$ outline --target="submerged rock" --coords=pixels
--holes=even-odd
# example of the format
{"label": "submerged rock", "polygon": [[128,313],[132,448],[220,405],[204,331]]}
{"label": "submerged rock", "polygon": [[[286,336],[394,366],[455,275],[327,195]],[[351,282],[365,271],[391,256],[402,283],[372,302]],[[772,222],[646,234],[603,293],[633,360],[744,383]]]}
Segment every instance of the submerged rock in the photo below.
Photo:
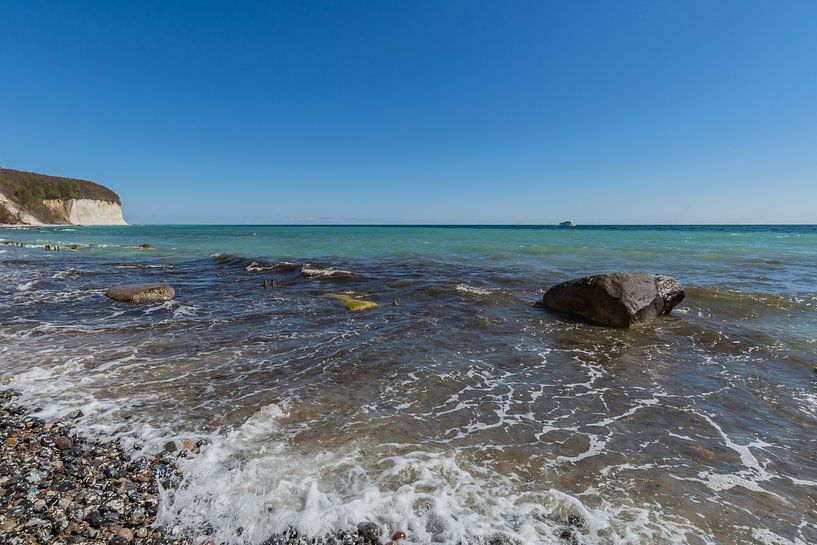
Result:
{"label": "submerged rock", "polygon": [[135,284],[131,285],[122,285],[114,286],[107,290],[106,295],[110,298],[122,302],[152,302],[172,300],[175,296],[175,290],[167,284]]}
{"label": "submerged rock", "polygon": [[544,294],[543,303],[549,309],[565,313],[585,321],[604,326],[628,327],[634,324],[648,322],[660,315],[669,313],[685,296],[684,289],[678,281],[670,276],[645,273],[615,273],[586,277],[568,281],[552,287]]}
{"label": "submerged rock", "polygon": [[357,311],[367,310],[378,306],[378,304],[372,301],[369,301],[356,299],[350,295],[344,294],[331,294],[328,296],[340,301],[348,310]]}

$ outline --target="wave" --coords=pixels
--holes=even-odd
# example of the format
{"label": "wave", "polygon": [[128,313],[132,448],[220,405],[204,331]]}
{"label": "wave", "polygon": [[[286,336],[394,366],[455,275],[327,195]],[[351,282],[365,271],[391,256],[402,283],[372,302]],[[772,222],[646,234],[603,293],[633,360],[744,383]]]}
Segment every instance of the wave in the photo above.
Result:
{"label": "wave", "polygon": [[661,536],[673,543],[688,543],[686,535],[695,535],[700,543],[713,543],[693,526],[670,522],[660,512],[634,506],[603,504],[592,509],[577,497],[555,490],[522,493],[513,479],[484,467],[464,465],[457,451],[445,453],[410,451],[367,462],[363,449],[353,448],[337,451],[303,452],[290,445],[284,427],[278,423],[288,416],[287,402],[265,406],[242,425],[205,446],[198,455],[177,462],[184,478],[178,490],[163,490],[158,521],[176,531],[213,529],[209,537],[218,543],[254,545],[295,528],[300,535],[320,537],[337,530],[350,528],[364,520],[375,520],[386,536],[397,529],[408,532],[412,542],[442,544],[513,544],[522,545],[546,543],[633,543],[633,539]]}
{"label": "wave", "polygon": [[241,268],[249,272],[259,272],[271,270],[285,271],[298,270],[300,265],[284,261],[280,262],[270,262],[257,258],[251,258],[225,253],[210,254],[210,259],[220,266],[234,268]]}
{"label": "wave", "polygon": [[152,269],[171,270],[176,268],[176,265],[158,264],[145,263],[133,262],[125,262],[117,265],[116,264],[117,268],[135,268]]}
{"label": "wave", "polygon": [[249,272],[260,272],[268,270],[273,270],[277,266],[274,264],[267,264],[256,262],[258,261],[253,261],[245,267],[245,270]]}
{"label": "wave", "polygon": [[86,271],[71,267],[65,270],[61,270],[54,273],[51,278],[60,280],[69,278],[73,278],[81,276],[88,273]]}
{"label": "wave", "polygon": [[308,277],[316,278],[349,279],[358,276],[357,274],[347,270],[334,268],[335,267],[318,265],[307,263],[301,267],[301,272]]}
{"label": "wave", "polygon": [[738,305],[756,305],[762,307],[784,310],[794,310],[799,309],[806,310],[817,309],[817,293],[805,294],[799,296],[782,293],[747,291],[709,286],[687,288],[687,301],[696,299],[703,302],[716,303],[724,303]]}
{"label": "wave", "polygon": [[291,401],[267,404],[234,430],[210,434],[171,434],[170,430],[131,420],[126,424],[118,418],[119,404],[65,388],[74,374],[85,374],[83,360],[73,358],[51,369],[33,368],[13,379],[8,385],[21,392],[19,403],[43,407],[35,413],[45,419],[58,419],[81,409],[82,415],[76,422],[77,431],[100,440],[117,439],[134,454],[157,452],[168,440],[205,442],[199,451],[176,459],[181,478],[178,488],[161,488],[157,523],[176,535],[197,534],[224,545],[261,545],[275,535],[297,531],[299,535],[320,538],[338,530],[348,530],[364,520],[374,521],[387,536],[398,529],[407,532],[412,543],[490,545],[579,544],[622,545],[642,542],[715,545],[710,536],[690,523],[672,519],[656,507],[598,501],[590,505],[581,498],[552,488],[525,492],[512,475],[504,475],[486,467],[466,463],[458,450],[435,452],[416,450],[367,459],[365,446],[307,452],[293,445],[282,421],[289,416]]}
{"label": "wave", "polygon": [[460,283],[455,286],[455,289],[459,292],[470,295],[474,295],[485,296],[490,295],[497,292],[499,290],[496,288],[482,288],[469,285],[468,284]]}
{"label": "wave", "polygon": [[42,282],[36,279],[30,281],[19,283],[16,287],[17,291],[29,291],[37,286]]}
{"label": "wave", "polygon": [[346,280],[359,277],[357,273],[329,265],[310,263],[295,263],[287,261],[272,262],[257,258],[251,258],[237,255],[222,253],[218,253],[209,256],[218,266],[243,269],[248,272],[259,272],[276,271],[284,273],[298,273],[306,278],[318,280]]}

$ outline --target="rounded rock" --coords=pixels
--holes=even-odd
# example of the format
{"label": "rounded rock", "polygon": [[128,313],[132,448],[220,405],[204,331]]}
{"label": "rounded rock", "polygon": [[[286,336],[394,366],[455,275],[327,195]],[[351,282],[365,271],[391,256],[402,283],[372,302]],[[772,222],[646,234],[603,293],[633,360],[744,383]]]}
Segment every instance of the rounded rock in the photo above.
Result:
{"label": "rounded rock", "polygon": [[120,302],[130,302],[134,303],[149,302],[159,302],[172,300],[175,296],[175,291],[169,284],[134,284],[130,285],[119,285],[109,288],[106,293],[107,297]]}
{"label": "rounded rock", "polygon": [[59,436],[54,438],[54,442],[57,447],[61,450],[67,450],[73,448],[73,442],[71,438],[66,436]]}
{"label": "rounded rock", "polygon": [[684,299],[685,291],[679,282],[670,276],[647,273],[612,273],[580,278],[561,283],[550,288],[543,297],[544,306],[554,311],[570,315],[580,320],[598,325],[612,327],[627,327],[648,322],[661,315],[667,314]]}
{"label": "rounded rock", "polygon": [[358,525],[357,529],[359,535],[369,542],[377,542],[382,535],[382,531],[378,525],[373,522],[367,522],[362,522]]}

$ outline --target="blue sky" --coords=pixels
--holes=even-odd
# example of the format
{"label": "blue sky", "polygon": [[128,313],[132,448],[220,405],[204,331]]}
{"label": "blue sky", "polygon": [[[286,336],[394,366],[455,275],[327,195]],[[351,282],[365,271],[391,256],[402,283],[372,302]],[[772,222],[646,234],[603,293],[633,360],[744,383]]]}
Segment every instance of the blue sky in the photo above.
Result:
{"label": "blue sky", "polygon": [[126,218],[134,223],[549,223],[569,218],[581,223],[817,222],[817,1],[804,1],[484,2],[313,2],[49,2],[0,0],[0,164],[5,167],[96,180],[116,190],[123,199]]}

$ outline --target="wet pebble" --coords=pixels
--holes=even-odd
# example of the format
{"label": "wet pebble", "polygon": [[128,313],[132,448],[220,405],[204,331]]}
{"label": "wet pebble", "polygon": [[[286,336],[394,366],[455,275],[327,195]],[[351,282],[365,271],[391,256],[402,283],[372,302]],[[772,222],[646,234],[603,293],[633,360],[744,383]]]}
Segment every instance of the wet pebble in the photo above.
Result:
{"label": "wet pebble", "polygon": [[67,450],[73,448],[73,442],[71,438],[66,436],[59,436],[54,439],[54,444],[61,450]]}
{"label": "wet pebble", "polygon": [[373,543],[377,543],[382,534],[382,531],[378,525],[372,522],[359,522],[357,529],[359,534],[362,538],[368,542]]}

